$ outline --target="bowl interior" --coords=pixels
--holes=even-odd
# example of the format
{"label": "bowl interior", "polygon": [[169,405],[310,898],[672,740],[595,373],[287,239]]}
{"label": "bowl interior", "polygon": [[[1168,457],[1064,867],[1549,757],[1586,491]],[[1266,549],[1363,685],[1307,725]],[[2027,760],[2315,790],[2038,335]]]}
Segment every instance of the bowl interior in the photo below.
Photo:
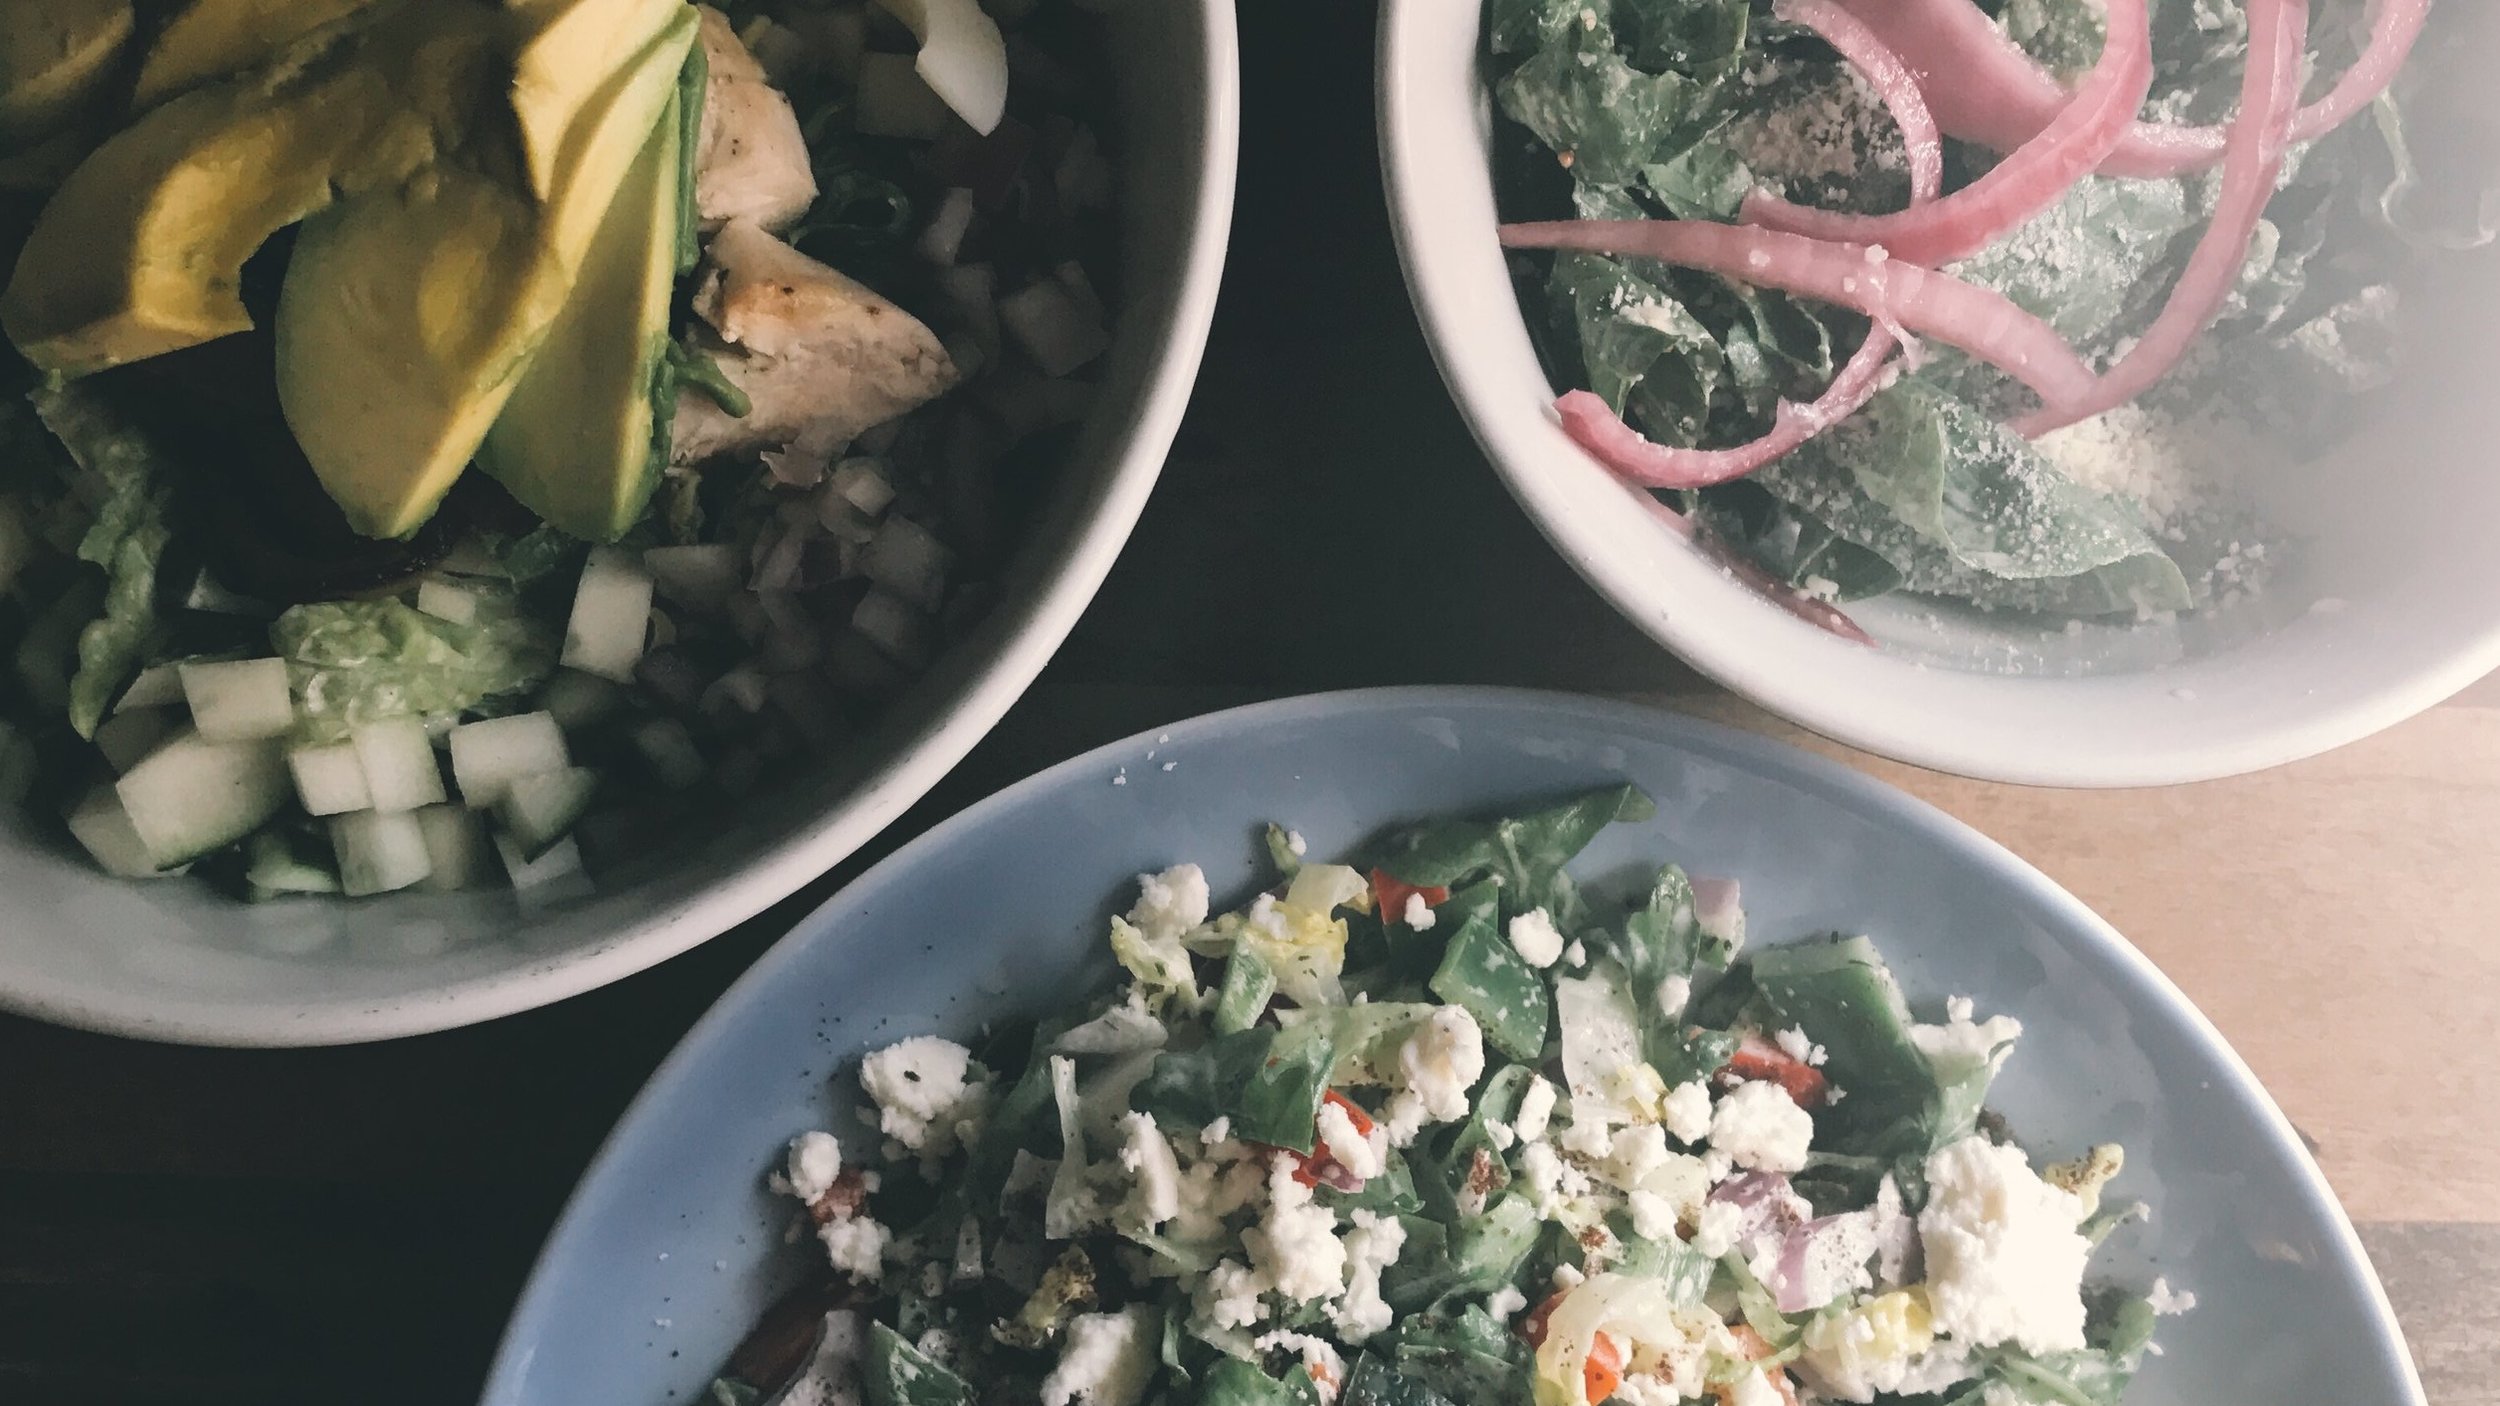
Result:
{"label": "bowl interior", "polygon": [[1324,855],[1398,820],[1508,806],[1625,778],[1658,798],[1654,821],[1609,832],[1580,872],[1629,882],[1664,857],[1742,881],[1756,940],[1774,941],[1838,929],[1874,935],[1930,1019],[1949,993],[2022,1018],[2028,1032],[1994,1099],[2036,1153],[2064,1156],[2113,1137],[2129,1150],[2119,1193],[2152,1202],[2153,1220],[2121,1230],[2097,1264],[2139,1285],[2158,1273],[2201,1299],[2196,1313],[2165,1322],[2166,1355],[2151,1361],[2130,1406],[2185,1406],[2219,1400],[2422,1400],[2376,1279],[2314,1166],[2246,1069],[2167,981],[2081,905],[1993,844],[1903,795],[1780,745],[1639,708],[1488,690],[1415,690],[1286,701],[1219,715],[1098,751],[1010,789],[915,842],[840,894],[745,976],[673,1053],[612,1136],[567,1208],[517,1309],[484,1398],[490,1406],[697,1399],[710,1373],[815,1246],[785,1244],[790,1211],[762,1186],[786,1139],[809,1128],[852,1129],[849,1065],[863,1051],[916,1032],[968,1036],[987,1020],[1039,1010],[1099,977],[1102,926],[1134,874],[1191,858],[1236,900],[1264,879],[1255,840],[1264,821],[1293,824]]}
{"label": "bowl interior", "polygon": [[[1882,648],[1849,645],[1766,605],[1641,510],[1635,494],[1579,450],[1562,432],[1496,240],[1490,104],[1480,73],[1480,4],[1389,0],[1380,53],[1381,136],[1392,210],[1411,289],[1446,379],[1490,458],[1549,540],[1632,621],[1716,679],[1825,734],[1908,761],[1994,779],[2065,785],[2159,784],[2249,771],[2328,749],[2396,722],[2500,666],[2500,595],[2485,584],[2485,525],[2500,508],[2483,386],[2500,357],[2500,258],[2488,251],[2426,255],[2409,307],[2403,380],[2346,447],[2316,461],[2240,465],[2256,507],[2280,541],[2281,576],[2246,604],[2176,622],[2066,630],[1900,597],[1850,608]],[[2491,14],[2440,11],[2440,50],[2500,56],[2500,25]],[[2418,143],[2470,143],[2474,131],[2417,132]]]}
{"label": "bowl interior", "polygon": [[1124,118],[1122,304],[1097,406],[1059,481],[1026,534],[989,618],[835,759],[742,801],[733,823],[690,824],[682,847],[638,877],[612,877],[585,899],[522,913],[508,892],[244,905],[186,882],[132,884],[103,877],[65,840],[15,814],[0,817],[0,890],[10,901],[0,929],[0,1005],[56,1021],[150,1038],[226,1044],[310,1044],[383,1038],[462,1024],[544,1004],[637,971],[728,929],[822,873],[889,823],[962,757],[1034,677],[1090,599],[1141,511],[1176,430],[1202,353],[1229,227],[1237,128],[1237,75],[1229,6],[1209,2],[1119,5],[1109,13]]}

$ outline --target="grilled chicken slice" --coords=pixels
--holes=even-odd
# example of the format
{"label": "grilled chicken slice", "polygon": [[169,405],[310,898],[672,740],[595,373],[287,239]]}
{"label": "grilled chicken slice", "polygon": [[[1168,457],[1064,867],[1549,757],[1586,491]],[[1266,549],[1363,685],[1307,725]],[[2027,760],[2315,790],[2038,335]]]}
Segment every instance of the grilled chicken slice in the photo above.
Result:
{"label": "grilled chicken slice", "polygon": [[799,122],[787,97],[769,82],[766,72],[737,36],[727,17],[714,7],[702,6],[700,36],[710,71],[700,128],[695,182],[697,210],[706,231],[746,218],[768,229],[783,229],[801,218],[815,201],[818,189]]}
{"label": "grilled chicken slice", "polygon": [[688,390],[679,400],[672,457],[681,466],[719,455],[782,447],[807,432],[812,442],[837,445],[928,402],[954,385],[958,370],[935,334],[909,313],[837,271],[796,251],[751,220],[732,221],[712,241],[694,309],[714,334],[702,339],[728,379],[753,403],[747,416],[731,417],[705,394]]}

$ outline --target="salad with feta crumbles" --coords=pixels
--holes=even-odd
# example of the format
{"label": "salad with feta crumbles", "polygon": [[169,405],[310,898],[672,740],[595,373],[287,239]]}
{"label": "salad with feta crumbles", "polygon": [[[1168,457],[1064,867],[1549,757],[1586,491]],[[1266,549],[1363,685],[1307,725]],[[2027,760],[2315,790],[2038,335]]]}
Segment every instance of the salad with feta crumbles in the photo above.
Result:
{"label": "salad with feta crumbles", "polygon": [[1386,838],[1348,864],[1308,861],[1298,836],[1270,832],[1276,882],[1235,911],[1213,914],[1207,877],[1188,863],[1148,876],[1107,937],[1124,979],[1090,1003],[963,1044],[924,1034],[872,1052],[858,1064],[859,1122],[797,1136],[770,1183],[805,1206],[792,1220],[818,1267],[744,1343],[712,1387],[713,1401],[939,1406],[1035,1400],[1046,1406],[1384,1406],[1871,1402],[2115,1406],[2179,1293],[2094,1283],[2094,1247],[2143,1208],[2107,1194],[2124,1161],[2117,1146],[2026,1150],[1985,1100],[2022,1027],[1956,998],[1920,1021],[1867,937],[1833,937],[1749,949],[1737,885],[1665,867],[1628,902],[1577,884],[1565,866],[1607,825],[1653,813],[1643,793],[1619,786],[1510,819],[1433,822]]}

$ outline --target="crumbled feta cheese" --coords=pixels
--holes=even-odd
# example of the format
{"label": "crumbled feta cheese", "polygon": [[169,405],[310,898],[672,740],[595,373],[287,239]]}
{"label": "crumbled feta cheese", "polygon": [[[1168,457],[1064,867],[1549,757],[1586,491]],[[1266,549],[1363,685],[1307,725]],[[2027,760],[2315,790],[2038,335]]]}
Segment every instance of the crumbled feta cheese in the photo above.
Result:
{"label": "crumbled feta cheese", "polygon": [[1658,985],[1655,999],[1661,1014],[1670,1019],[1680,1019],[1690,1002],[1692,987],[1689,977],[1679,975],[1665,978]]}
{"label": "crumbled feta cheese", "polygon": [[1347,1375],[1342,1357],[1331,1343],[1315,1336],[1290,1330],[1279,1329],[1261,1335],[1251,1344],[1257,1352],[1290,1351],[1296,1355],[1324,1403],[1334,1398],[1337,1387],[1345,1381]]}
{"label": "crumbled feta cheese", "polygon": [[1396,1261],[1405,1241],[1405,1227],[1397,1219],[1358,1209],[1350,1213],[1353,1227],[1343,1238],[1348,1284],[1341,1298],[1330,1308],[1331,1320],[1343,1341],[1357,1345],[1390,1325],[1395,1315],[1380,1293],[1382,1272]]}
{"label": "crumbled feta cheese", "polygon": [[1611,1151],[1612,1141],[1607,1125],[1601,1122],[1586,1120],[1575,1120],[1563,1129],[1557,1138],[1563,1150],[1587,1159],[1604,1158]]}
{"label": "crumbled feta cheese", "polygon": [[1550,1217],[1563,1201],[1561,1186],[1567,1168],[1552,1146],[1542,1140],[1524,1143],[1520,1153],[1520,1171],[1540,1216]]}
{"label": "crumbled feta cheese", "polygon": [[1666,1147],[1664,1130],[1656,1123],[1634,1125],[1617,1131],[1611,1137],[1602,1168],[1605,1179],[1615,1186],[1628,1190],[1640,1187],[1649,1175],[1667,1164],[1670,1155]]}
{"label": "crumbled feta cheese", "polygon": [[1587,953],[1583,943],[1575,939],[1563,950],[1562,959],[1572,969],[1584,968],[1587,964]]}
{"label": "crumbled feta cheese", "polygon": [[1239,1261],[1228,1258],[1220,1261],[1192,1291],[1193,1318],[1201,1329],[1218,1332],[1245,1329],[1256,1324],[1265,1315],[1261,1297],[1267,1286],[1262,1276]]}
{"label": "crumbled feta cheese", "polygon": [[1951,1082],[1978,1074],[1983,1069],[1990,1075],[2003,1066],[2023,1028],[2017,1019],[2001,1015],[1976,1024],[1970,1019],[1971,1007],[1967,997],[1948,1002],[1948,1021],[1942,1025],[1913,1024],[1909,1032],[1913,1043],[1935,1069],[1940,1080]]}
{"label": "crumbled feta cheese", "polygon": [[1512,945],[1531,966],[1542,969],[1552,966],[1564,951],[1564,939],[1544,909],[1538,908],[1513,918],[1508,925],[1507,932]]}
{"label": "crumbled feta cheese", "polygon": [[1728,1386],[1722,1400],[1725,1406],[1787,1406],[1790,1397],[1771,1384],[1766,1373],[1760,1370],[1752,1370],[1736,1378]]}
{"label": "crumbled feta cheese", "polygon": [[2179,1316],[2193,1311],[2197,1304],[2197,1297],[2193,1292],[2174,1291],[2165,1278],[2157,1278],[2149,1291],[2149,1305],[2158,1316]]}
{"label": "crumbled feta cheese", "polygon": [[1871,1404],[1876,1398],[1937,1392],[1972,1375],[1966,1348],[1958,1344],[1934,1342],[1929,1313],[1918,1295],[1892,1291],[1838,1314],[1819,1316],[1806,1326],[1797,1371],[1818,1396],[1832,1400]]}
{"label": "crumbled feta cheese", "polygon": [[1507,1151],[1518,1142],[1517,1133],[1511,1125],[1495,1119],[1487,1119],[1484,1124],[1488,1138],[1496,1150]]}
{"label": "crumbled feta cheese", "polygon": [[1793,1027],[1776,1033],[1775,1042],[1790,1058],[1812,1067],[1819,1067],[1827,1062],[1827,1053],[1822,1046],[1814,1044],[1801,1028]]}
{"label": "crumbled feta cheese", "polygon": [[1230,1139],[1231,1131],[1229,1116],[1221,1115],[1200,1130],[1199,1139],[1203,1145],[1211,1148]]}
{"label": "crumbled feta cheese", "polygon": [[1132,1406],[1142,1397],[1157,1362],[1160,1344],[1159,1315],[1151,1306],[1137,1305],[1120,1312],[1077,1315],[1067,1326],[1060,1358],[1040,1387],[1042,1406]]}
{"label": "crumbled feta cheese", "polygon": [[1121,1164],[1133,1177],[1132,1189],[1117,1213],[1124,1224],[1135,1229],[1151,1230],[1179,1214],[1181,1173],[1175,1152],[1150,1115],[1133,1110],[1122,1116],[1123,1143],[1119,1155]]}
{"label": "crumbled feta cheese", "polygon": [[1532,1075],[1521,1096],[1517,1113],[1512,1125],[1519,1139],[1532,1142],[1544,1138],[1558,1095],[1556,1087],[1541,1075]]}
{"label": "crumbled feta cheese", "polygon": [[1347,1249],[1335,1234],[1336,1219],[1332,1210],[1316,1204],[1311,1188],[1301,1185],[1294,1176],[1294,1161],[1279,1155],[1273,1162],[1268,1179],[1269,1203],[1260,1221],[1242,1233],[1254,1270],[1283,1297],[1298,1302],[1338,1295],[1345,1285]]}
{"label": "crumbled feta cheese", "polygon": [[867,1284],[874,1284],[882,1278],[884,1255],[891,1237],[886,1227],[862,1214],[831,1219],[818,1227],[817,1234],[834,1269]]}
{"label": "crumbled feta cheese", "polygon": [[1405,924],[1417,932],[1429,931],[1437,923],[1437,915],[1419,893],[1410,893],[1405,900],[1401,916]]}
{"label": "crumbled feta cheese", "polygon": [[1652,1192],[1636,1188],[1628,1193],[1627,1203],[1632,1219],[1634,1233],[1646,1240],[1662,1243],[1673,1235],[1677,1222],[1675,1210],[1664,1198]]}
{"label": "crumbled feta cheese", "polygon": [[1949,996],[1946,1002],[1947,1019],[1949,1023],[1959,1024],[1972,1022],[1975,1012],[1975,1005],[1973,999],[1966,995]]}
{"label": "crumbled feta cheese", "polygon": [[1404,1091],[1417,1096],[1432,1121],[1447,1122],[1466,1117],[1470,1111],[1468,1092],[1482,1075],[1485,1062],[1481,1031],[1470,1012],[1454,1005],[1436,1008],[1431,1018],[1402,1044],[1399,1054],[1399,1066],[1404,1078]]}
{"label": "crumbled feta cheese", "polygon": [[1139,875],[1139,895],[1126,920],[1154,943],[1170,942],[1207,921],[1210,904],[1210,890],[1204,873],[1197,864],[1182,863],[1157,874]]}
{"label": "crumbled feta cheese", "polygon": [[1712,1115],[1710,1142],[1713,1148],[1727,1154],[1738,1166],[1757,1171],[1796,1173],[1805,1167],[1813,1133],[1812,1117],[1775,1083],[1744,1082],[1719,1101]]}
{"label": "crumbled feta cheese", "polygon": [[1506,1323],[1527,1308],[1527,1300],[1525,1294],[1514,1286],[1505,1285],[1488,1296],[1484,1306],[1487,1314],[1498,1321]]}
{"label": "crumbled feta cheese", "polygon": [[1432,1120],[1429,1110],[1421,1097],[1409,1091],[1398,1089],[1384,1106],[1377,1121],[1390,1147],[1403,1148],[1410,1146]]}
{"label": "crumbled feta cheese", "polygon": [[1551,1281],[1556,1290],[1566,1290],[1578,1287],[1587,1280],[1585,1274],[1576,1267],[1568,1264],[1557,1264],[1551,1274]]}
{"label": "crumbled feta cheese", "polygon": [[1291,854],[1297,857],[1305,856],[1308,851],[1307,843],[1304,836],[1297,831],[1287,831],[1287,847]]}
{"label": "crumbled feta cheese", "polygon": [[863,1059],[859,1075],[861,1086],[878,1107],[880,1130],[926,1159],[942,1158],[976,1137],[987,1102],[986,1070],[973,1062],[966,1047],[942,1038],[922,1036],[902,1040]]}
{"label": "crumbled feta cheese", "polygon": [[1685,1144],[1699,1144],[1709,1137],[1712,1112],[1708,1086],[1700,1080],[1692,1080],[1678,1086],[1669,1093],[1662,1104],[1662,1122],[1666,1132]]}
{"label": "crumbled feta cheese", "polygon": [[1344,1106],[1333,1099],[1323,1102],[1317,1117],[1317,1140],[1329,1156],[1355,1178],[1367,1180],[1385,1171],[1387,1147],[1385,1134],[1375,1125],[1369,1133],[1359,1131]]}
{"label": "crumbled feta cheese", "polygon": [[1730,1252],[1743,1229],[1744,1217],[1740,1208],[1728,1202],[1714,1201],[1706,1204],[1700,1213],[1692,1243],[1702,1255],[1717,1260]]}
{"label": "crumbled feta cheese", "polygon": [[1930,1155],[1926,1168],[1931,1195],[1918,1220],[1930,1302],[1937,1331],[1971,1347],[1990,1347],[2011,1341],[2035,1355],[2083,1348],[2085,1313],[2080,1287],[2092,1246],[2079,1230],[2080,1204],[2074,1196],[2039,1179],[2020,1150],[1974,1135]]}
{"label": "crumbled feta cheese", "polygon": [[788,1152],[786,1178],[788,1193],[811,1205],[831,1189],[841,1170],[842,1163],[838,1139],[823,1131],[810,1131],[791,1141]]}

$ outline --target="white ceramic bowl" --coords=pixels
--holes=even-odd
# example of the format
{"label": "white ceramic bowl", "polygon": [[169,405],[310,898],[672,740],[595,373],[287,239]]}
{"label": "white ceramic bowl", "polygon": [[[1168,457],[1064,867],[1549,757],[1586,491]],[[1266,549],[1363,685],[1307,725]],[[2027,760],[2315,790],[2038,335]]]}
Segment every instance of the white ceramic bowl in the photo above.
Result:
{"label": "white ceramic bowl", "polygon": [[[1881,648],[1845,643],[1764,603],[1643,512],[1634,494],[1569,441],[1550,409],[1555,393],[1535,355],[1498,244],[1489,157],[1490,103],[1479,72],[1481,0],[1386,0],[1379,60],[1380,133],[1392,215],[1414,301],[1445,378],[1486,453],[1545,535],[1628,619],[1708,675],[1767,708],[1836,739],[1909,762],[1977,777],[2043,785],[2134,786],[2207,779],[2270,767],[2352,742],[2437,703],[2500,665],[2500,590],[2491,578],[2491,524],[2500,518],[2490,376],[2500,365],[2500,256],[2446,259],[2429,298],[2411,300],[2407,371],[2385,423],[2355,440],[2368,448],[2325,463],[2248,465],[2258,506],[2291,546],[2289,567],[2249,606],[2178,624],[2046,633],[1918,602],[1889,600],[1850,608]],[[2460,14],[2446,37],[2500,55],[2500,23]]]}
{"label": "white ceramic bowl", "polygon": [[1097,411],[1005,581],[1001,606],[836,766],[753,800],[734,827],[686,836],[682,850],[644,879],[547,912],[523,916],[506,893],[242,905],[188,883],[133,884],[106,878],[70,850],[33,837],[18,817],[0,818],[0,1006],[52,1021],[144,1038],[221,1045],[312,1045],[376,1040],[462,1025],[544,1005],[637,972],[725,931],[820,875],[887,825],[959,761],[1031,682],[1095,593],[1148,499],[1184,412],[1208,333],[1229,232],[1240,124],[1237,51],[1232,0],[1135,0],[1111,8],[1126,125],[1124,289],[1127,296]]}

